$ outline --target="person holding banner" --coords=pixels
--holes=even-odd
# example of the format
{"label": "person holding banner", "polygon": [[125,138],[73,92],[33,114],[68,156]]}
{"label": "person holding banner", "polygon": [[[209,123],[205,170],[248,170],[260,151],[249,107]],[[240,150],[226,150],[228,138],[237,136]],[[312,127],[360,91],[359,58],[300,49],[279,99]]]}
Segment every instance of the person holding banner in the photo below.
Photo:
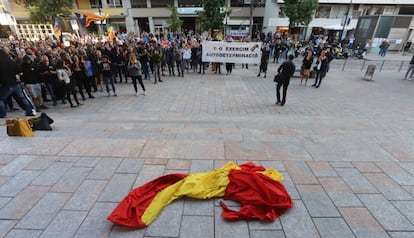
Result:
{"label": "person holding banner", "polygon": [[[280,80],[277,82],[276,91],[276,96],[277,100],[276,104],[278,104],[282,106],[284,106],[286,99],[287,89],[289,85],[290,79],[290,77],[294,74],[295,70],[295,66],[293,62],[294,56],[289,54],[288,59],[288,60],[282,63],[278,69],[278,72],[280,76]],[[280,100],[280,89],[283,85],[283,93],[282,100]]]}

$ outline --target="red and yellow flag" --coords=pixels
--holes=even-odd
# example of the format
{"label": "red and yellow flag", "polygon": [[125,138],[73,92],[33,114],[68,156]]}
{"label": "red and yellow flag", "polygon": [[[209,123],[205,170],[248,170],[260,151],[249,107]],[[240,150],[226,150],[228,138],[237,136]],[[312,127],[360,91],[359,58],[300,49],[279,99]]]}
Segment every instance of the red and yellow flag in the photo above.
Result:
{"label": "red and yellow flag", "polygon": [[262,166],[257,166],[251,162],[238,166],[231,161],[221,168],[205,173],[181,174],[172,174],[163,176],[153,180],[131,191],[120,203],[108,217],[108,220],[121,225],[133,228],[142,228],[147,226],[156,218],[163,208],[175,200],[185,196],[192,198],[203,199],[208,199],[218,197],[223,197],[227,200],[231,200],[240,202],[242,208],[238,211],[229,210],[223,201],[221,204],[223,208],[222,216],[226,219],[233,220],[248,219],[275,220],[288,209],[293,206],[293,202],[285,188],[281,182],[283,178],[281,174],[274,169],[266,169]]}
{"label": "red and yellow flag", "polygon": [[85,18],[85,22],[84,25],[86,27],[88,27],[92,21],[101,21],[109,19],[110,17],[106,12],[103,16],[87,12],[79,11],[73,11],[78,15],[83,15],[83,18]]}

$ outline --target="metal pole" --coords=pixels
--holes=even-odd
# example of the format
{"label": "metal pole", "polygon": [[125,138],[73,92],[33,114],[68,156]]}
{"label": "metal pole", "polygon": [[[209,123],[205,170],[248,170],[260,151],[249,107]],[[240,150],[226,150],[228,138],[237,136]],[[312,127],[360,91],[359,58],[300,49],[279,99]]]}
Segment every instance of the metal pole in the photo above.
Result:
{"label": "metal pole", "polygon": [[[100,23],[98,27],[98,36],[102,36],[103,35],[102,24],[102,20],[99,21]],[[101,8],[98,8],[99,16],[103,15],[102,14]]]}
{"label": "metal pole", "polygon": [[400,72],[403,66],[404,62],[405,61],[402,61],[400,66],[398,72]]}
{"label": "metal pole", "polygon": [[352,4],[352,0],[350,0],[350,4],[348,4],[347,9],[345,16],[345,19],[343,23],[343,27],[341,32],[340,33],[339,42],[342,42],[343,35],[345,31],[345,29],[347,22],[349,14],[350,8]]}

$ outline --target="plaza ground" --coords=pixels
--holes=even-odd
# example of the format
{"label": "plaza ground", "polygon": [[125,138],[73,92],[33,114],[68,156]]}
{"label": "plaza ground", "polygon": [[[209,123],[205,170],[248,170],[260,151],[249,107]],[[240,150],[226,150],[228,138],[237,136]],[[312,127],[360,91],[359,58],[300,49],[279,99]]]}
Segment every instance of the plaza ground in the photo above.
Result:
{"label": "plaza ground", "polygon": [[[299,78],[293,78],[289,87],[286,106],[275,105],[275,84],[271,81],[279,64],[269,64],[268,78],[256,77],[259,67],[251,65],[247,71],[237,64],[231,75],[226,75],[223,65],[221,75],[212,74],[209,68],[206,74],[189,73],[183,77],[163,77],[164,82],[155,85],[144,80],[149,95],[135,95],[131,84],[116,84],[118,97],[106,97],[106,93],[95,93],[96,98],[88,100],[80,107],[72,109],[67,103],[45,111],[55,120],[52,131],[36,131],[34,138],[7,137],[4,126],[0,128],[0,237],[183,237],[250,238],[284,237],[288,238],[317,237],[392,237],[406,238],[414,236],[414,81],[402,80],[409,57],[389,56],[382,72],[375,71],[374,81],[363,81],[363,61],[351,60],[342,71],[343,60],[334,61],[328,74],[318,89],[312,88],[313,78],[304,86],[299,86]],[[283,182],[295,203],[294,207],[273,223],[254,221],[226,222],[221,217],[220,199],[204,200],[179,199],[166,207],[157,219],[145,229],[129,230],[106,221],[107,216],[131,189],[163,174],[203,172],[220,167],[230,160],[239,164],[249,161],[279,170],[284,176]],[[21,112],[12,112],[8,116],[22,116]],[[405,62],[399,73],[401,61]],[[229,205],[237,208],[236,202]]]}

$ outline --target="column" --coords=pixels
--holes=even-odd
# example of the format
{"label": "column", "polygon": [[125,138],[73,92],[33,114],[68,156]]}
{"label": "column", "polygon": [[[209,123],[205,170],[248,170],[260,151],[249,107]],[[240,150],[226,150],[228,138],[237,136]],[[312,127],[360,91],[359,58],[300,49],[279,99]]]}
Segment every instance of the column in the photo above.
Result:
{"label": "column", "polygon": [[[127,34],[131,32],[135,33],[133,34],[138,34],[134,26],[134,19],[132,15],[131,8],[131,1],[123,1],[122,3],[124,7],[124,12],[126,13],[125,20],[125,25],[127,30]],[[102,2],[106,2],[105,0]]]}

